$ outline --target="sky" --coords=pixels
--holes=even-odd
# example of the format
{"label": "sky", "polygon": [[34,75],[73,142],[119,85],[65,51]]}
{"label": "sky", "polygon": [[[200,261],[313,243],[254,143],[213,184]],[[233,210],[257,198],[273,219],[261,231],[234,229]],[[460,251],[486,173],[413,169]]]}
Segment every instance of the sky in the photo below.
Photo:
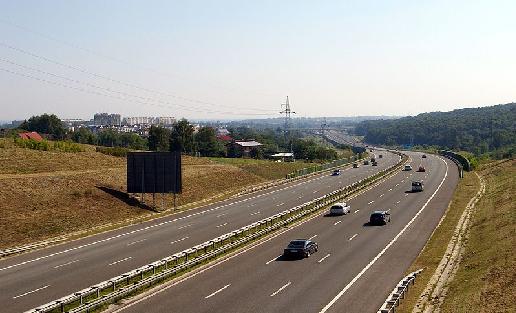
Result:
{"label": "sky", "polygon": [[387,115],[415,115],[419,113],[508,103],[516,101],[516,1],[425,1],[348,1],[344,0],[328,1],[269,1],[215,0],[211,1],[53,0],[0,0],[0,120],[25,119],[33,115],[52,113],[62,118],[90,119],[97,112],[119,113],[125,116],[169,116],[192,119],[225,119],[278,117],[287,96],[296,117]]}

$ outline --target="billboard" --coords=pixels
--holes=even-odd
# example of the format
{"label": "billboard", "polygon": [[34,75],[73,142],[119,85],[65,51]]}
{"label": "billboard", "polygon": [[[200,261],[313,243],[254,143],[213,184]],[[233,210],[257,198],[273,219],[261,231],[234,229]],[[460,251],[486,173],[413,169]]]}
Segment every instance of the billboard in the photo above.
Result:
{"label": "billboard", "polygon": [[127,193],[181,193],[182,188],[181,161],[181,156],[180,152],[129,152],[127,155]]}

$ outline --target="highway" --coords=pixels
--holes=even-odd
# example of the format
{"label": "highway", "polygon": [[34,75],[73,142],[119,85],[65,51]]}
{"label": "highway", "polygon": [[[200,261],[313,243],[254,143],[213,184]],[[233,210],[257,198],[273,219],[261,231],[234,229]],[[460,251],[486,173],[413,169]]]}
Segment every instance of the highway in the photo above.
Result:
{"label": "highway", "polygon": [[[412,166],[416,169],[422,161],[428,172],[402,171],[361,194],[349,200],[352,213],[341,217],[326,216],[322,213],[296,227],[290,227],[280,234],[266,240],[189,277],[169,283],[133,300],[114,311],[127,313],[134,312],[289,312],[376,312],[418,254],[444,214],[459,179],[456,166],[448,160],[433,155],[423,160],[420,153],[410,153]],[[319,251],[308,258],[299,260],[285,260],[281,255],[289,241],[298,238],[310,238],[319,244]],[[370,212],[379,209],[390,209],[392,221],[384,226],[371,226],[367,224]],[[411,180],[424,179],[425,191],[417,193],[409,193]]]}
{"label": "highway", "polygon": [[399,160],[399,156],[386,152],[382,152],[384,156],[380,161],[378,167],[364,166],[357,169],[347,168],[343,170],[342,175],[333,177],[326,173],[282,185],[259,192],[230,199],[178,214],[172,215],[137,225],[132,226],[9,258],[0,261],[0,301],[3,305],[2,312],[18,312],[30,309],[126,272],[138,267],[160,259],[249,224],[276,213],[303,203],[350,184],[392,165]]}

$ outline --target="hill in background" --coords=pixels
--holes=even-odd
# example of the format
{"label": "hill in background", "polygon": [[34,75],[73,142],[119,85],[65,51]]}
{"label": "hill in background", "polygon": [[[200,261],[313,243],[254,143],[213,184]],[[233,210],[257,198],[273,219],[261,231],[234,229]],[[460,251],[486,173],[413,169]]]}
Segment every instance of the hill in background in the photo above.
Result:
{"label": "hill in background", "polygon": [[439,112],[425,113],[412,117],[407,117],[391,120],[373,120],[360,122],[355,129],[355,133],[364,137],[365,142],[372,144],[383,145],[420,145],[437,146],[444,149],[465,150],[477,155],[490,153],[498,157],[510,157],[515,154],[516,138],[516,103],[505,104],[487,107],[460,109],[448,112]]}

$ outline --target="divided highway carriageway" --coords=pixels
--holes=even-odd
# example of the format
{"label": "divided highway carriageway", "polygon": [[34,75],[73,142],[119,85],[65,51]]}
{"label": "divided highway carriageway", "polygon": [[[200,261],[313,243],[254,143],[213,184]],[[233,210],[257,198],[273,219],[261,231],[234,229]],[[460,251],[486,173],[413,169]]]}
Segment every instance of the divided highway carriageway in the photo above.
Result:
{"label": "divided highway carriageway", "polygon": [[[415,169],[423,162],[427,172],[401,171],[348,201],[351,206],[351,213],[343,216],[326,216],[322,213],[296,226],[285,229],[281,233],[240,251],[236,254],[182,279],[163,285],[124,304],[112,311],[128,313],[145,312],[178,312],[185,313],[218,312],[230,313],[235,312],[315,312],[376,312],[422,248],[444,214],[458,181],[457,167],[451,161],[432,155],[422,159],[420,153],[407,153],[410,157],[409,161]],[[281,255],[289,241],[298,238],[311,239],[319,244],[319,250],[308,258],[296,260],[284,259]],[[384,226],[371,226],[367,224],[371,210],[390,210],[391,222]],[[411,193],[411,180],[425,180],[424,192]]]}
{"label": "divided highway carriageway", "polygon": [[[377,167],[363,166],[355,169],[346,167],[340,176],[332,176],[327,172],[254,193],[237,197],[181,213],[132,226],[9,258],[0,261],[0,294],[1,312],[21,312],[38,306],[162,258],[173,254],[234,230],[331,192],[360,180],[397,163],[400,159],[398,155],[383,151],[375,152],[384,154]],[[195,293],[199,288],[194,287],[191,292]]]}

